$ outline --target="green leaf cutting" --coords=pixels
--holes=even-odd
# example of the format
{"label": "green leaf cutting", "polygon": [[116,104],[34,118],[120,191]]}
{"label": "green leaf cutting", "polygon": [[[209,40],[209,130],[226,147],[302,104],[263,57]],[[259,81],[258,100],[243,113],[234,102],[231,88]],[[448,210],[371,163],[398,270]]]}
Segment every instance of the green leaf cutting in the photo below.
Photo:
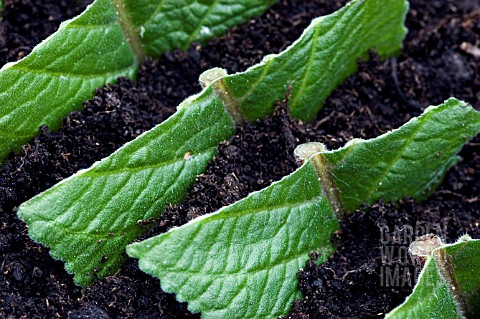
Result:
{"label": "green leaf cutting", "polygon": [[308,252],[321,247],[320,254],[323,262],[333,250],[330,241],[330,233],[338,229],[338,222],[318,183],[311,183],[318,178],[313,165],[305,165],[295,173],[233,205],[162,235],[127,247],[128,255],[140,258],[140,269],[161,279],[163,289],[168,292],[175,292],[180,301],[189,301],[189,309],[194,312],[202,311],[203,316],[207,318],[275,318],[287,312],[292,302],[300,297],[300,293],[295,289],[297,272],[305,263],[308,258]]}
{"label": "green leaf cutting", "polygon": [[408,1],[387,0],[389,1],[367,0],[365,1],[353,1],[333,14],[315,19],[296,42],[280,54],[267,56],[261,63],[250,68],[243,73],[224,78],[226,90],[236,99],[242,114],[249,120],[254,120],[272,113],[274,102],[283,99],[286,89],[291,87],[290,94],[289,107],[292,116],[310,122],[322,107],[323,103],[335,87],[356,71],[358,58],[368,59],[368,50],[374,48],[380,57],[388,57],[400,52],[407,29],[403,26],[408,6]]}
{"label": "green leaf cutting", "polygon": [[92,282],[96,275],[102,277],[117,270],[123,259],[123,248],[145,230],[137,222],[158,216],[168,204],[178,203],[185,195],[190,186],[205,169],[208,162],[216,152],[218,143],[230,137],[234,130],[233,122],[211,87],[200,97],[193,101],[191,107],[183,108],[165,122],[118,150],[107,159],[97,163],[89,169],[76,174],[21,205],[18,213],[29,225],[29,236],[35,240],[52,246],[51,254],[54,258],[65,260],[67,272],[75,273],[76,283],[84,286]]}
{"label": "green leaf cutting", "polygon": [[122,30],[114,8],[108,0],[98,0],[77,18],[63,23],[58,31],[35,48],[29,56],[15,63],[6,64],[0,71],[0,159],[3,160],[11,150],[16,150],[38,133],[38,128],[45,123],[52,129],[59,128],[62,117],[80,106],[83,101],[91,97],[96,88],[121,76],[131,77],[136,73],[137,61]]}
{"label": "green leaf cutting", "polygon": [[404,319],[408,318],[429,319],[451,319],[476,318],[480,313],[480,278],[478,274],[480,270],[480,240],[473,240],[467,234],[453,244],[443,244],[438,237],[431,235],[424,235],[410,246],[410,253],[418,258],[424,259],[425,263],[414,290],[406,301],[387,315],[385,319]]}
{"label": "green leaf cutting", "polygon": [[[370,204],[381,198],[391,201],[397,201],[408,196],[421,200],[436,185],[451,165],[457,161],[457,153],[465,143],[480,132],[480,113],[465,103],[452,98],[441,105],[427,108],[421,116],[413,119],[398,129],[371,140],[353,140],[340,149],[327,152],[321,145],[314,143],[301,146],[296,150],[297,155],[306,160],[305,164],[289,176],[269,187],[215,213],[200,217],[183,226],[147,240],[127,246],[127,254],[139,259],[139,265],[142,270],[160,279],[162,288],[168,292],[176,293],[178,301],[188,301],[191,312],[202,312],[202,318],[276,318],[289,310],[293,301],[300,297],[297,287],[297,273],[304,265],[310,251],[320,251],[320,262],[324,261],[332,250],[329,238],[339,226],[337,217],[342,218],[343,214],[352,211],[362,203]],[[439,150],[443,152],[441,156],[437,154]]]}
{"label": "green leaf cutting", "polygon": [[[274,100],[283,98],[289,88],[309,72],[296,72],[282,74],[273,84],[274,73],[259,77],[255,82],[246,78],[264,67],[262,63],[242,73],[227,76],[225,71],[217,68],[208,71],[200,77],[206,89],[199,94],[189,98],[180,105],[178,113],[168,120],[120,149],[116,153],[90,168],[77,174],[21,205],[17,214],[29,224],[29,234],[33,239],[50,247],[52,256],[66,261],[66,269],[75,275],[75,281],[82,286],[92,282],[95,275],[102,277],[117,270],[122,260],[125,246],[143,231],[136,223],[139,219],[160,217],[166,205],[180,202],[198,174],[202,173],[212,157],[219,142],[229,139],[234,134],[234,122],[241,123],[243,118],[250,118],[239,95],[246,88],[252,88],[244,93],[250,97],[257,97],[249,102],[251,107],[258,111],[258,116],[269,114],[272,110]],[[322,57],[323,51],[304,51],[306,47],[324,47],[340,52],[353,41],[349,37],[358,26],[351,23],[352,15],[356,17],[355,22],[371,34],[363,41],[372,41],[364,48],[378,46],[383,49],[386,40],[390,45],[382,54],[392,53],[399,49],[406,30],[403,25],[407,6],[405,0],[391,0],[386,2],[375,0],[357,0],[348,5],[338,13],[315,20],[299,40],[283,53],[269,59],[270,63],[284,64],[285,70],[301,70],[310,69],[309,64],[304,65],[305,57],[313,64],[318,64],[317,55]],[[323,100],[335,85],[345,77],[345,73],[330,73],[328,88],[325,81],[312,83],[323,95]],[[352,54],[339,54],[337,64],[355,65],[358,56],[366,54],[366,50]],[[263,82],[272,84],[271,90],[276,92],[273,100],[264,100],[272,92],[255,89],[264,86]],[[339,40],[334,43],[329,42],[333,34]],[[149,189],[138,195],[147,184]],[[178,170],[178,165],[183,167],[182,174]],[[316,32],[319,36],[311,37],[312,32]],[[78,253],[72,254],[72,245]],[[332,24],[342,26],[331,29]],[[379,14],[376,19],[371,19],[374,14]],[[129,168],[124,176],[124,166]],[[380,8],[384,15],[379,15]]]}
{"label": "green leaf cutting", "polygon": [[81,107],[82,102],[92,97],[96,88],[111,82],[122,76],[134,78],[139,64],[146,55],[158,57],[164,52],[177,48],[185,49],[194,41],[206,41],[225,32],[229,27],[243,22],[252,16],[260,14],[276,0],[218,0],[214,1],[174,0],[147,0],[139,1],[97,0],[76,18],[62,23],[58,31],[42,42],[26,57],[18,62],[8,63],[0,70],[0,161],[4,160],[12,150],[16,151],[36,135],[41,125],[48,125],[51,130],[59,128],[61,121],[68,113]]}
{"label": "green leaf cutting", "polygon": [[143,0],[128,0],[124,1],[114,0],[125,14],[128,26],[138,38],[142,51],[150,56],[159,57],[162,53],[179,48],[186,51],[192,42],[197,41],[204,43],[213,38],[223,34],[232,26],[241,24],[253,16],[260,15],[278,0],[204,0],[200,1],[184,0],[165,0],[161,1]]}
{"label": "green leaf cutting", "polygon": [[444,104],[427,108],[421,116],[413,119],[398,129],[385,134],[375,139],[366,141],[359,139],[352,140],[342,149],[331,152],[324,152],[321,156],[321,161],[326,171],[332,178],[341,206],[348,211],[356,210],[362,203],[373,203],[380,199],[387,201],[393,201],[407,197],[412,197],[418,200],[422,200],[432,193],[450,167],[457,163],[459,158],[456,154],[461,150],[462,146],[478,133],[480,129],[480,113],[464,102],[451,97]]}

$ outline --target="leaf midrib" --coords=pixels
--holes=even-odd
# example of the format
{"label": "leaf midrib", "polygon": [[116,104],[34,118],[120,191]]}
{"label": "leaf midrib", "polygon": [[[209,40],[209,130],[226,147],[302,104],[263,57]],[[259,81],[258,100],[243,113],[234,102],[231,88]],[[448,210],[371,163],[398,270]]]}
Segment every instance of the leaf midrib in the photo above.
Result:
{"label": "leaf midrib", "polygon": [[146,56],[142,44],[140,40],[140,34],[139,29],[132,21],[130,16],[128,12],[125,8],[125,3],[121,0],[111,0],[114,7],[115,7],[118,19],[120,23],[121,28],[128,43],[137,60],[137,64],[142,64]]}
{"label": "leaf midrib", "polygon": [[175,268],[171,268],[171,270],[163,271],[165,273],[172,273],[176,274],[180,273],[187,274],[190,276],[209,276],[219,278],[217,277],[241,276],[246,276],[253,273],[259,273],[269,271],[273,268],[288,264],[294,261],[298,261],[302,256],[309,256],[304,252],[296,251],[285,258],[280,259],[273,263],[269,263],[260,267],[255,267],[247,270],[245,269],[241,269],[237,271],[217,273],[211,273],[200,271],[194,272],[187,269]]}
{"label": "leaf midrib", "polygon": [[[186,46],[194,40],[200,32],[207,17],[208,17],[215,7],[221,0],[214,0],[214,1],[209,7],[204,15],[200,20],[198,24],[196,29],[190,35],[187,41],[186,42]],[[187,48],[189,47],[185,48],[183,49],[189,49]]]}

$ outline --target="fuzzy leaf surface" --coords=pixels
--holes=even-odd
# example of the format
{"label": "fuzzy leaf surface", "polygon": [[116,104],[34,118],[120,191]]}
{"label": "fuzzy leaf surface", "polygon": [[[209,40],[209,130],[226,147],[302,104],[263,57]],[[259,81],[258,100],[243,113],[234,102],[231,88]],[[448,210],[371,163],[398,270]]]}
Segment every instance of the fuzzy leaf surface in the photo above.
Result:
{"label": "fuzzy leaf surface", "polygon": [[431,106],[420,116],[411,120],[400,128],[384,134],[374,139],[367,140],[355,139],[351,141],[341,149],[322,154],[326,168],[333,179],[341,204],[346,211],[352,211],[358,208],[362,203],[371,204],[380,199],[387,201],[394,201],[407,197],[412,197],[418,200],[422,200],[432,193],[450,167],[457,163],[459,159],[457,155],[464,144],[477,135],[480,130],[480,113],[464,102],[452,98],[437,106]]}
{"label": "fuzzy leaf surface", "polygon": [[[159,167],[160,171],[151,173],[163,175],[156,181],[161,187],[151,192],[150,196],[139,197],[136,203],[138,210],[130,214],[130,196],[139,185],[146,185],[151,177],[142,170],[136,171],[135,178],[125,179],[108,174],[80,173],[20,206],[19,215],[25,219],[29,225],[32,238],[50,247],[53,257],[67,261],[66,267],[69,272],[75,273],[77,282],[83,285],[89,284],[94,269],[100,277],[115,271],[121,260],[119,256],[122,246],[141,232],[136,225],[136,221],[143,218],[151,209],[153,197],[160,196],[156,210],[156,216],[160,215],[165,203],[177,203],[183,196],[183,192],[178,192],[179,195],[167,198],[162,197],[162,188],[173,181],[180,185],[191,185],[194,176],[203,172],[207,158],[211,158],[211,154],[206,155],[206,150],[202,148],[199,152],[205,155],[201,160],[202,165],[191,167],[186,165],[184,175],[177,176],[177,170]],[[133,2],[122,2],[118,0],[112,0],[125,34],[129,35],[128,40],[135,42],[135,34],[145,21],[139,22],[146,13],[140,10],[147,8],[150,14],[156,10],[146,4],[159,1],[142,1],[143,6],[134,7]],[[204,104],[213,103],[210,107],[216,108],[221,101],[236,121],[237,102],[225,91],[224,70],[217,69],[207,77],[210,85],[207,93],[203,92]],[[134,141],[103,162],[110,163],[127,163],[140,156],[131,150],[133,145],[147,145],[142,154],[156,152],[155,142],[146,143],[147,137],[141,137],[142,142]],[[178,132],[163,125],[164,129],[155,129],[156,133],[147,134],[148,138],[155,139],[156,134],[161,130],[163,139],[168,147],[161,151],[184,155],[188,151],[181,145],[182,139],[176,142]],[[233,130],[233,123],[225,124],[225,130],[210,131],[210,135],[202,135],[203,140],[197,140],[199,147],[206,145],[213,148],[215,143],[231,137]],[[192,103],[198,95],[184,101],[179,107],[182,113],[175,115],[173,122],[178,120],[178,126],[190,127],[191,123],[184,119],[182,114],[192,114],[198,103]],[[101,243],[108,242],[102,238],[106,231],[118,234],[133,229],[124,240],[110,238],[111,245],[97,245],[93,248],[94,240],[88,240],[91,234],[97,232],[102,234]],[[68,239],[70,247],[82,247],[85,251],[80,258],[70,256],[65,248],[66,244],[62,241],[64,237]],[[88,228],[79,228],[77,233],[71,233],[67,238],[62,231],[52,231],[55,227],[68,229],[71,222],[75,228],[77,219],[80,225],[89,225]],[[150,155],[140,166],[157,167],[160,159]],[[208,2],[214,13],[217,5],[221,7],[232,14],[236,12],[227,10],[225,4],[234,2],[217,1]],[[241,8],[259,8],[260,3],[272,3],[252,1]],[[87,193],[91,191],[93,195],[97,196],[94,204],[90,203],[94,197],[85,196],[78,199],[82,192]],[[97,164],[89,170],[95,172],[108,164]],[[132,51],[138,52],[139,47],[132,42]],[[89,249],[95,252],[95,256],[87,258]],[[260,98],[255,104],[261,109],[263,102]],[[176,2],[179,10],[187,2]],[[401,11],[397,13],[400,20],[405,12]],[[164,160],[169,163],[174,160],[167,156]],[[209,113],[204,111],[205,120],[210,117]],[[116,218],[119,222],[115,224],[109,218]],[[195,117],[195,121],[204,121],[201,117]],[[169,4],[169,9],[173,4],[165,0],[164,4]],[[399,28],[403,37],[405,29]],[[106,0],[97,0],[96,5]],[[205,121],[205,125],[210,125],[210,121]],[[140,214],[141,206],[145,211]],[[185,134],[192,133],[186,129]],[[199,2],[191,0],[187,3]],[[102,259],[108,262],[100,263]],[[188,112],[183,109],[188,108]]]}
{"label": "fuzzy leaf surface", "polygon": [[121,76],[133,77],[137,68],[137,62],[125,36],[112,3],[108,0],[97,0],[82,14],[75,19],[63,23],[57,32],[41,43],[25,58],[15,63],[6,64],[0,71],[0,160],[4,159],[12,150],[17,150],[37,134],[40,125],[47,125],[52,129],[57,129],[61,124],[61,119],[70,112],[80,107],[82,102],[92,97],[95,89]]}
{"label": "fuzzy leaf surface", "polygon": [[62,118],[70,112],[81,108],[82,102],[89,99],[94,95],[95,89],[122,76],[134,78],[140,61],[147,55],[158,57],[166,51],[178,48],[186,49],[194,41],[205,41],[226,32],[229,27],[243,22],[255,15],[259,15],[275,2],[275,0],[151,0],[133,1],[111,0],[97,0],[79,16],[62,24],[58,31],[42,42],[26,57],[18,62],[6,64],[0,71],[0,161],[4,160],[11,151],[18,151],[21,146],[38,134],[38,130],[41,125],[47,125],[53,130],[60,128]]}
{"label": "fuzzy leaf surface", "polygon": [[331,207],[322,195],[315,170],[309,162],[294,173],[269,187],[215,213],[201,217],[181,227],[142,242],[127,246],[127,254],[138,259],[141,270],[160,278],[163,290],[176,293],[178,300],[189,302],[189,309],[193,312],[202,311],[202,318],[276,318],[288,311],[293,301],[301,297],[297,287],[297,272],[305,265],[310,251],[317,250],[321,253],[320,261],[324,261],[333,250],[330,241],[330,234],[339,227]]}
{"label": "fuzzy leaf surface", "polygon": [[385,319],[405,319],[409,318],[428,319],[448,319],[477,318],[480,314],[480,279],[478,275],[480,271],[480,240],[462,240],[457,243],[438,248],[428,257],[414,290],[405,302],[388,314]]}
{"label": "fuzzy leaf surface", "polygon": [[333,14],[315,19],[298,40],[281,54],[268,56],[258,65],[254,66],[242,73],[235,74],[224,79],[227,90],[237,101],[241,113],[249,120],[255,120],[273,112],[274,102],[283,99],[287,90],[291,87],[289,103],[290,110],[293,117],[308,121],[312,120],[322,106],[324,101],[336,86],[357,70],[357,59],[368,57],[368,50],[374,47],[380,56],[387,57],[400,52],[406,32],[404,22],[409,3],[404,0],[358,0],[351,2]]}
{"label": "fuzzy leaf surface", "polygon": [[145,230],[136,221],[159,217],[168,203],[175,204],[180,202],[199,174],[203,173],[208,163],[214,155],[220,142],[231,137],[234,131],[233,122],[218,97],[210,89],[166,121],[129,143],[107,158],[80,172],[24,203],[19,208],[18,215],[25,220],[29,227],[29,237],[51,248],[51,256],[66,261],[66,270],[75,274],[75,283],[84,286],[92,282],[95,275],[102,277],[117,270],[124,258],[124,247]]}
{"label": "fuzzy leaf surface", "polygon": [[[336,151],[314,152],[308,156],[306,164],[289,176],[277,183],[213,214],[200,217],[185,225],[153,238],[127,246],[127,254],[138,259],[142,270],[160,279],[162,289],[176,294],[178,299],[189,303],[189,309],[194,312],[201,311],[204,318],[275,318],[288,312],[293,300],[298,297],[297,280],[293,274],[288,281],[283,275],[277,275],[278,263],[272,261],[272,250],[277,249],[273,260],[291,261],[291,250],[284,247],[304,247],[295,253],[302,257],[297,264],[290,265],[293,273],[303,267],[309,250],[318,249],[324,253],[332,250],[329,238],[339,226],[334,212],[339,202],[338,191],[343,198],[349,194],[356,194],[358,188],[378,183],[379,179],[389,185],[388,192],[378,187],[373,190],[370,197],[360,197],[372,200],[388,195],[388,200],[397,201],[407,196],[423,198],[424,194],[417,189],[428,190],[437,184],[439,179],[451,165],[457,161],[456,154],[464,143],[480,132],[480,114],[467,104],[454,98],[441,105],[427,108],[424,114],[396,130],[365,142],[357,140]],[[261,277],[249,273],[252,263],[259,266]],[[354,203],[340,208],[351,212],[358,205]],[[374,174],[370,172],[382,172],[389,166],[396,167],[387,174]],[[344,166],[349,168],[350,174],[337,175]],[[301,236],[292,236],[286,241],[284,236],[298,233],[306,234]],[[312,209],[312,198],[322,204]],[[437,147],[442,147],[443,156],[437,156]],[[392,171],[402,178],[389,177]],[[277,231],[280,226],[286,229],[285,233]],[[396,150],[393,157],[388,152],[392,149]],[[413,182],[417,188],[408,187]],[[322,255],[321,263],[328,255]],[[386,167],[385,158],[390,160]],[[387,153],[383,158],[382,151]]]}
{"label": "fuzzy leaf surface", "polygon": [[192,42],[197,41],[204,43],[213,38],[223,34],[232,26],[240,24],[255,16],[260,15],[278,0],[202,0],[198,1],[186,0],[127,0],[123,2],[128,13],[132,26],[138,34],[143,50],[150,56],[158,57],[163,53],[176,49],[186,50]]}

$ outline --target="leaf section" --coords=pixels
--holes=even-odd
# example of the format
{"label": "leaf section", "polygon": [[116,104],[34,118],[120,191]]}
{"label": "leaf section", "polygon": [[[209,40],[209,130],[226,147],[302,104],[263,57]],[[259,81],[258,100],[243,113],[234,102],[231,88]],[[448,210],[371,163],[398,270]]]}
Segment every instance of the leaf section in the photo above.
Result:
{"label": "leaf section", "polygon": [[15,150],[38,134],[38,128],[42,125],[47,125],[52,129],[57,129],[61,124],[61,119],[71,111],[80,107],[81,102],[91,98],[96,88],[121,76],[133,77],[137,67],[137,62],[120,25],[115,9],[109,0],[96,0],[85,12],[75,19],[63,23],[59,30],[39,45],[25,58],[17,62],[6,64],[0,71],[0,160],[5,158],[11,150]]}
{"label": "leaf section", "polygon": [[[480,132],[480,114],[467,104],[451,98],[442,105],[427,108],[424,114],[391,132],[367,141],[354,140],[338,151],[325,151],[322,145],[312,144],[302,146],[296,151],[306,162],[301,168],[281,181],[215,213],[198,218],[183,226],[142,242],[127,246],[127,254],[138,259],[142,270],[160,279],[163,291],[176,293],[179,301],[187,301],[192,312],[202,312],[203,318],[275,318],[288,312],[293,300],[298,297],[296,271],[303,267],[309,251],[318,249],[324,253],[318,262],[324,262],[332,248],[329,238],[338,227],[337,216],[342,217],[342,213],[354,210],[361,198],[368,203],[383,197],[394,202],[409,196],[421,199],[425,197],[425,191],[438,184],[440,178],[451,165],[457,161],[456,154],[465,142]],[[291,262],[291,247],[302,247],[294,252],[300,257],[283,271],[291,274],[288,280],[278,273],[278,263],[271,261],[280,260]],[[436,152],[440,146],[445,154],[439,156]],[[279,227],[284,227],[287,233],[278,231]],[[374,188],[361,189],[370,185],[378,185]],[[348,202],[351,193],[355,201]],[[291,236],[286,240],[285,235],[304,234]],[[382,188],[384,182],[388,187]]]}
{"label": "leaf section", "polygon": [[[233,133],[233,124],[227,112],[240,124],[237,99],[233,98],[224,82],[225,71],[217,68],[206,72],[201,77],[208,88],[203,92],[184,101],[179,107],[179,112],[170,120],[122,148],[107,159],[57,185],[20,206],[19,215],[29,224],[31,237],[51,248],[52,256],[67,261],[66,267],[69,272],[76,274],[75,281],[83,286],[91,282],[94,274],[101,277],[116,271],[122,259],[121,252],[125,245],[143,231],[135,222],[154,216],[159,216],[167,203],[177,203],[182,199],[187,188],[193,183],[195,176],[203,172],[218,142],[230,138]],[[67,30],[72,24],[81,22],[94,30],[99,10],[109,17],[119,32],[123,29],[127,35],[134,34],[146,16],[144,10],[152,13],[174,8],[180,12],[187,12],[188,4],[197,6],[204,2],[192,1],[170,2],[144,1],[135,6],[130,2],[99,0],[83,15],[62,27]],[[217,5],[231,14],[237,11],[226,10],[228,1],[208,2],[212,12],[216,12]],[[253,1],[241,6],[239,1],[238,8],[259,8],[260,4],[272,3]],[[44,46],[60,46],[61,41],[46,41]],[[77,248],[74,255],[67,249],[68,245]],[[22,65],[31,60],[25,59],[13,66]],[[61,60],[58,64],[67,67],[69,62]],[[138,41],[134,36],[121,41]],[[79,63],[78,68],[73,68],[70,72],[83,70]],[[195,131],[196,126],[204,129],[201,133]],[[34,52],[43,52],[40,45]],[[263,101],[254,101],[259,108]],[[212,107],[213,114],[204,111]],[[136,52],[139,46],[132,44]],[[47,88],[42,96],[48,96]],[[41,53],[37,60],[46,55]],[[46,59],[42,65],[49,65]],[[135,56],[129,51],[134,61]],[[27,107],[22,111],[28,113]],[[184,145],[188,140],[188,148]],[[184,156],[191,159],[185,161]]]}
{"label": "leaf section", "polygon": [[405,302],[386,315],[386,319],[405,319],[410,318],[427,319],[447,319],[478,318],[480,311],[480,279],[478,275],[480,271],[480,241],[471,239],[467,236],[463,236],[457,243],[438,247],[425,257],[426,261],[417,283],[412,293]]}
{"label": "leaf section", "polygon": [[336,86],[357,70],[357,59],[368,58],[368,50],[374,47],[380,56],[389,57],[399,52],[406,33],[404,22],[409,3],[404,0],[357,0],[351,2],[343,8],[330,15],[315,19],[298,40],[282,53],[268,56],[258,65],[252,67],[242,73],[235,74],[224,79],[228,91],[237,100],[242,114],[249,120],[254,120],[272,113],[274,102],[283,98],[286,92],[290,90],[289,104],[292,116],[307,121],[311,121],[322,107],[323,103]]}
{"label": "leaf section", "polygon": [[19,208],[18,215],[25,220],[29,227],[29,237],[51,248],[50,252],[53,257],[66,261],[66,271],[75,274],[75,283],[84,286],[90,284],[96,276],[102,277],[116,271],[124,258],[124,247],[145,230],[138,222],[160,216],[167,204],[175,204],[180,202],[199,174],[203,173],[208,163],[214,155],[220,142],[231,137],[234,131],[234,125],[222,102],[210,88],[166,121],[123,147],[109,157],[80,172],[24,203]]}
{"label": "leaf section", "polygon": [[397,319],[407,319],[411,318],[422,319],[422,318],[429,319],[439,318],[446,319],[460,319],[462,318],[457,309],[454,298],[450,293],[447,283],[443,280],[433,259],[429,258],[426,262],[424,268],[419,276],[417,284],[412,295],[409,297],[407,302],[403,304],[401,309],[395,310],[386,316],[386,318]]}
{"label": "leaf section", "polygon": [[272,0],[218,0],[212,1],[180,0],[145,0],[139,1],[97,0],[79,16],[62,24],[58,31],[42,42],[25,58],[17,62],[6,64],[0,71],[0,161],[5,159],[11,151],[18,151],[20,147],[38,134],[38,128],[42,125],[47,125],[53,130],[60,128],[62,118],[72,111],[80,108],[82,102],[91,98],[96,88],[111,82],[122,76],[134,78],[139,64],[147,54],[157,58],[164,52],[178,48],[186,49],[194,41],[205,41],[226,32],[229,27],[243,22],[252,16],[260,14],[276,1]]}
{"label": "leaf section", "polygon": [[309,162],[294,173],[269,187],[215,213],[201,217],[181,227],[145,241],[127,246],[127,254],[138,259],[141,270],[160,278],[163,289],[168,292],[175,292],[179,301],[189,301],[189,309],[193,312],[202,311],[202,318],[276,318],[288,311],[293,301],[301,297],[297,287],[297,272],[305,265],[310,251],[317,250],[320,254],[320,261],[324,261],[334,249],[330,243],[330,234],[340,227],[328,202],[322,195],[320,186],[316,181],[318,177],[314,168]]}
{"label": "leaf section", "polygon": [[457,296],[457,300],[461,303],[463,312],[467,318],[478,318],[480,315],[480,276],[477,275],[480,273],[480,240],[470,240],[468,236],[464,236],[462,241],[455,245],[449,245],[444,248],[449,267],[447,269],[448,273],[452,273],[451,281],[455,286],[454,295]]}
{"label": "leaf section", "polygon": [[143,49],[148,56],[160,57],[162,53],[176,49],[186,50],[192,42],[197,41],[204,43],[213,38],[223,34],[231,27],[245,22],[252,17],[260,15],[278,0],[203,0],[199,1],[185,0],[127,0],[123,2],[133,27],[140,36],[139,40]]}
{"label": "leaf section", "polygon": [[380,199],[387,201],[394,201],[407,197],[412,197],[418,200],[426,199],[435,189],[442,180],[447,170],[459,161],[458,153],[464,144],[477,135],[480,130],[480,113],[465,102],[451,98],[441,105],[428,107],[422,115],[409,121],[400,128],[392,131],[370,140],[355,139],[346,144],[344,148],[335,151],[325,152],[321,155],[325,168],[329,173],[335,186],[335,191],[344,210],[353,211],[364,203],[371,204]]}

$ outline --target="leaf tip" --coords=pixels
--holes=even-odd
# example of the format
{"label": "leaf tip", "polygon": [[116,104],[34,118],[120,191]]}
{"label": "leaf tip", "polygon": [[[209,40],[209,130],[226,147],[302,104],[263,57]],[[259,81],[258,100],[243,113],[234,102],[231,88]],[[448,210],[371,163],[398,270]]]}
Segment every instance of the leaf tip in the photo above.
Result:
{"label": "leaf tip", "polygon": [[129,257],[138,259],[140,258],[139,254],[138,245],[139,247],[138,243],[134,243],[127,245],[125,249],[126,249],[126,252]]}

